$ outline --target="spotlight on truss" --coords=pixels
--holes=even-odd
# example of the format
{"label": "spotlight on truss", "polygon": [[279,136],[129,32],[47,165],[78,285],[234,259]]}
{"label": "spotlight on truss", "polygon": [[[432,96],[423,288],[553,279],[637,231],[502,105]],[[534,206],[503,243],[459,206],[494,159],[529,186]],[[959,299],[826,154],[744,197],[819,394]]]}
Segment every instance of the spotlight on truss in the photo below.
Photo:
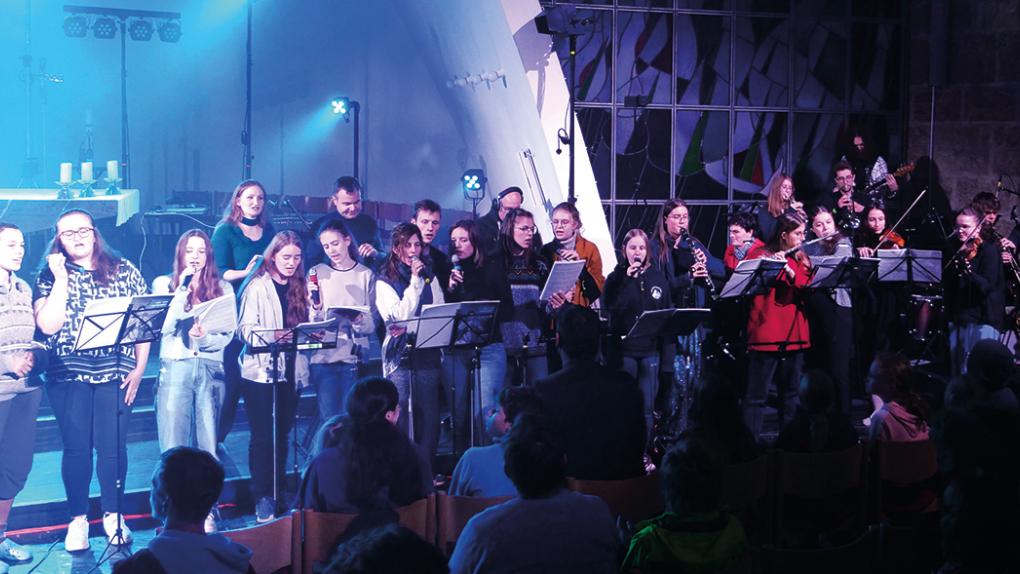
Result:
{"label": "spotlight on truss", "polygon": [[135,41],[150,41],[153,35],[154,31],[153,25],[150,21],[141,19],[136,19],[129,25],[128,30],[131,39]]}
{"label": "spotlight on truss", "polygon": [[112,18],[104,17],[99,17],[93,22],[92,29],[94,37],[98,39],[112,39],[116,36],[117,30],[117,23]]}
{"label": "spotlight on truss", "polygon": [[182,35],[181,25],[178,21],[168,20],[160,25],[158,29],[159,38],[162,42],[171,43],[177,43],[180,39]]}
{"label": "spotlight on truss", "polygon": [[73,15],[66,18],[63,25],[63,29],[66,36],[78,38],[86,36],[88,28],[87,20],[83,16],[77,15]]}
{"label": "spotlight on truss", "polygon": [[476,199],[484,196],[484,191],[487,180],[483,169],[470,169],[465,171],[461,179],[462,186],[465,197],[469,199]]}

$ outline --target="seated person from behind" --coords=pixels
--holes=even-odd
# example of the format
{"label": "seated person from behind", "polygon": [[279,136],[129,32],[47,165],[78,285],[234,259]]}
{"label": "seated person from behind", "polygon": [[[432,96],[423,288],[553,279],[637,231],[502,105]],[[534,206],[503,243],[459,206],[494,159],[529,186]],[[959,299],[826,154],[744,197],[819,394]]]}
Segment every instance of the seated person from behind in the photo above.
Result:
{"label": "seated person from behind", "polygon": [[834,394],[833,380],[825,373],[819,370],[811,370],[804,374],[800,380],[798,393],[799,404],[793,417],[780,432],[775,447],[785,451],[806,453],[817,452],[837,452],[851,447],[858,443],[858,435],[846,415],[833,410]]}
{"label": "seated person from behind", "polygon": [[900,353],[880,352],[873,361],[867,377],[867,391],[881,398],[884,404],[870,416],[869,439],[895,442],[907,442],[928,440],[931,415],[930,408],[916,390],[912,371],[908,359]]}
{"label": "seated person from behind", "polygon": [[714,375],[702,375],[695,387],[690,413],[690,422],[688,428],[681,434],[680,439],[701,439],[712,452],[726,464],[736,464],[751,461],[759,455],[755,437],[745,423],[740,405],[740,398],[732,384],[725,378]]}
{"label": "seated person from behind", "polygon": [[190,447],[175,447],[164,452],[152,478],[151,503],[153,517],[163,521],[163,531],[149,542],[148,547],[117,563],[114,570],[117,574],[202,573],[238,573],[255,572],[250,566],[251,551],[219,534],[205,534],[204,522],[220,495],[224,480],[224,472],[218,461],[209,453]]}
{"label": "seated person from behind", "polygon": [[391,524],[382,527],[362,532],[338,546],[328,565],[321,570],[322,574],[447,574],[449,570],[445,558],[434,545],[428,543],[408,528],[395,524]]}
{"label": "seated person from behind", "polygon": [[599,498],[570,491],[565,488],[566,477],[564,452],[557,444],[556,436],[539,417],[526,413],[516,419],[507,440],[505,455],[506,470],[520,496],[490,508],[470,518],[449,561],[452,574],[484,573],[553,572],[560,574],[609,574],[617,572],[619,542],[616,526],[606,503]]}
{"label": "seated person from behind", "polygon": [[298,507],[319,512],[344,513],[379,513],[382,522],[396,522],[396,509],[426,496],[430,483],[428,466],[419,458],[415,445],[395,426],[400,414],[397,390],[393,382],[381,377],[369,377],[356,382],[346,397],[345,415],[335,417],[323,425],[316,446],[319,451],[308,465],[299,490]]}
{"label": "seated person from behind", "polygon": [[536,412],[539,408],[537,400],[530,389],[525,387],[507,387],[502,390],[499,397],[499,407],[493,410],[486,419],[487,430],[495,443],[490,445],[470,448],[464,453],[454,469],[449,489],[449,494],[459,496],[491,497],[513,496],[518,493],[504,470],[505,439],[518,415],[523,412]]}
{"label": "seated person from behind", "polygon": [[1016,413],[1020,410],[1020,404],[1014,390],[1009,388],[1006,384],[1017,375],[1013,355],[1003,343],[993,339],[985,339],[977,342],[972,349],[967,359],[967,371],[965,377],[971,386],[975,404]]}
{"label": "seated person from behind", "polygon": [[661,486],[668,510],[658,517],[639,524],[637,533],[633,536],[621,571],[680,572],[724,572],[744,557],[748,549],[748,542],[741,522],[735,517],[722,511],[720,500],[722,490],[724,465],[704,441],[694,439],[677,442],[665,455],[661,473]]}
{"label": "seated person from behind", "polygon": [[590,480],[616,480],[644,476],[643,456],[646,437],[642,394],[636,381],[624,372],[611,370],[596,361],[600,340],[600,322],[594,310],[574,305],[566,305],[558,312],[556,329],[558,344],[564,359],[564,368],[535,382],[534,388],[543,412],[553,425],[556,436],[561,439],[567,458],[567,474],[577,479]]}

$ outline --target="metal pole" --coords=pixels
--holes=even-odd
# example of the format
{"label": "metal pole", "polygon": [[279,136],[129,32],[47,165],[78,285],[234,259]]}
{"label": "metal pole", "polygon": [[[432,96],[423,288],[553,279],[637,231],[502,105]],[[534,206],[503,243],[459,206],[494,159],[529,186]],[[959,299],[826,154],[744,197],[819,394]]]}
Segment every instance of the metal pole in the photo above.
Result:
{"label": "metal pole", "polygon": [[574,108],[576,93],[576,58],[577,38],[577,34],[569,34],[569,75],[570,73],[569,86],[570,92],[568,102],[569,140],[570,144],[569,153],[568,200],[572,204],[576,203],[575,190],[575,121]]}
{"label": "metal pole", "polygon": [[121,176],[123,179],[123,189],[131,189],[130,179],[129,152],[129,130],[127,100],[127,78],[126,55],[126,19],[121,16],[120,21],[121,55],[121,105],[122,111],[121,118],[122,136],[121,167]]}
{"label": "metal pole", "polygon": [[247,4],[247,27],[246,50],[246,97],[244,123],[242,133],[243,154],[242,169],[242,180],[251,179],[253,159],[251,134],[252,130],[252,70],[253,66],[252,49],[253,25],[253,0],[249,0]]}
{"label": "metal pole", "polygon": [[360,141],[360,103],[352,100],[350,104],[353,109],[354,116],[353,137],[353,176],[357,179],[359,175],[359,163]]}

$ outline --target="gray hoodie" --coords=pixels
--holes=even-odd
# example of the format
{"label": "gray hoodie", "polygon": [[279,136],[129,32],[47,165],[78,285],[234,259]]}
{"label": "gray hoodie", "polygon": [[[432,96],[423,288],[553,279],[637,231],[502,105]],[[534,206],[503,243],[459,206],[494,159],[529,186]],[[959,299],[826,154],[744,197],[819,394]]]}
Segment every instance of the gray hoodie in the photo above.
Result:
{"label": "gray hoodie", "polygon": [[189,574],[246,573],[253,552],[244,546],[233,542],[219,534],[204,535],[172,530],[165,530],[149,543],[148,548],[155,556],[168,574],[184,573]]}

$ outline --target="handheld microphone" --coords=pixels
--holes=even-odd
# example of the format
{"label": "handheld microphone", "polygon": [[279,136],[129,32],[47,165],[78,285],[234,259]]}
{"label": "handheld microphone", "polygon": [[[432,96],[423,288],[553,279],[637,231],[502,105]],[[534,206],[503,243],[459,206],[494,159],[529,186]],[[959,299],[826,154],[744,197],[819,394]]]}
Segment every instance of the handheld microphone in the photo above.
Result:
{"label": "handheld microphone", "polygon": [[183,288],[188,288],[194,276],[194,273],[192,273],[187,275],[182,279],[181,286]]}
{"label": "handheld microphone", "polygon": [[460,258],[456,253],[451,256],[452,271],[458,271],[462,272],[462,268],[460,264]]}
{"label": "handheld microphone", "polygon": [[321,305],[321,296],[318,288],[319,284],[316,270],[313,267],[309,272],[308,279],[310,283],[314,285],[316,289],[311,291],[311,297],[313,305],[317,307]]}
{"label": "handheld microphone", "polygon": [[[423,262],[424,266],[421,272],[421,276],[423,279],[426,285],[430,284],[432,278],[432,274],[430,269],[428,265]],[[413,256],[411,261],[419,261],[421,260],[419,256]]]}

